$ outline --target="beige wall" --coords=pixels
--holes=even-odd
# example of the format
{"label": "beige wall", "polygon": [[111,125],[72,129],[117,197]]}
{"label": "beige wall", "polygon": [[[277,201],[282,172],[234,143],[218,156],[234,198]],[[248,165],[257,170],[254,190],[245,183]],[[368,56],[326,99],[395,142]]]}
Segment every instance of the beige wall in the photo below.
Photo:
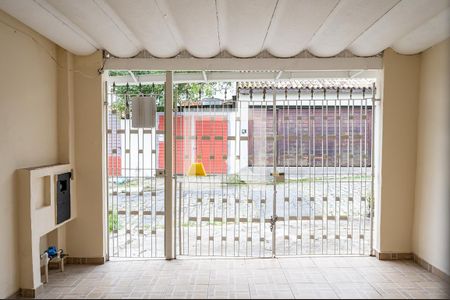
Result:
{"label": "beige wall", "polygon": [[0,278],[0,298],[7,297],[18,290],[18,262],[14,255],[18,250],[17,228],[19,223],[16,196],[16,189],[15,170],[20,168],[41,165],[58,163],[57,103],[57,66],[52,58],[56,56],[56,46],[21,23],[10,17],[0,10],[0,150],[0,246],[1,267]]}
{"label": "beige wall", "polygon": [[102,78],[98,71],[102,65],[102,56],[100,50],[93,55],[74,58],[74,85],[75,147],[75,172],[78,212],[77,219],[67,225],[67,247],[71,256],[78,257],[105,257],[104,237],[105,227],[103,193],[103,171],[102,162],[104,157],[102,145],[103,133],[103,124]]}
{"label": "beige wall", "polygon": [[98,70],[102,64],[101,51],[87,57],[77,57],[60,48],[13,18],[0,11],[0,100],[0,210],[2,214],[0,218],[0,234],[1,244],[8,247],[0,247],[0,257],[13,257],[12,259],[2,260],[2,272],[0,272],[0,298],[11,295],[19,289],[19,263],[11,254],[18,251],[18,213],[16,184],[17,180],[16,169],[34,166],[61,163],[72,163],[75,167],[75,177],[72,194],[79,202],[77,209],[77,220],[52,233],[51,241],[56,234],[60,246],[73,256],[90,257],[104,257],[105,253],[103,192],[102,187],[102,162],[103,156],[102,82]]}
{"label": "beige wall", "polygon": [[376,239],[378,243],[374,248],[380,252],[388,252],[411,253],[412,249],[411,237],[412,233],[416,170],[417,120],[418,115],[420,60],[420,55],[405,56],[397,54],[391,49],[387,49],[384,54],[384,74],[382,107],[381,170],[381,180],[378,221],[379,226]]}
{"label": "beige wall", "polygon": [[449,172],[450,136],[450,119],[449,115],[450,109],[450,38],[448,40],[437,45],[422,54],[420,84],[420,94],[418,128],[416,182],[413,239],[413,250],[415,254],[450,275],[450,224],[449,220],[450,206],[450,196],[449,192],[450,180]]}
{"label": "beige wall", "polygon": [[[74,168],[75,164],[75,128],[74,105],[74,80],[73,76],[74,72],[74,64],[73,66],[74,55],[60,47],[57,47],[58,75],[58,85],[57,89],[58,101],[58,154],[60,163],[70,163]],[[55,245],[56,240],[58,244],[58,247],[67,250],[66,237],[66,226],[63,226],[52,232],[47,240],[47,245]],[[76,177],[73,177],[71,194],[73,199],[77,198],[76,184],[77,185]],[[73,218],[77,212],[77,201],[72,201],[73,210],[72,211]]]}

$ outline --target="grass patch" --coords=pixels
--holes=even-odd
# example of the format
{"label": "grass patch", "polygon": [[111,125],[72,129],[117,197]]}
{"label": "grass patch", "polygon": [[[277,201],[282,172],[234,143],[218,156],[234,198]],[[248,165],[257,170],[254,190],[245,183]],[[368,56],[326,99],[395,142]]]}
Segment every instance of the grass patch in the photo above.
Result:
{"label": "grass patch", "polygon": [[354,182],[363,181],[369,181],[371,180],[371,176],[366,176],[357,175],[353,176],[348,176],[336,177],[332,176],[326,177],[306,177],[295,179],[289,179],[284,182],[291,183],[302,183],[321,182],[332,182],[336,180],[337,181],[356,181]]}
{"label": "grass patch", "polygon": [[119,230],[123,228],[123,225],[119,223],[119,220],[117,212],[113,212],[108,214],[108,228],[109,232],[113,232],[115,230]]}
{"label": "grass patch", "polygon": [[241,179],[240,175],[236,174],[230,174],[232,175],[227,175],[225,180],[221,183],[223,184],[232,185],[237,185],[248,184],[243,180]]}

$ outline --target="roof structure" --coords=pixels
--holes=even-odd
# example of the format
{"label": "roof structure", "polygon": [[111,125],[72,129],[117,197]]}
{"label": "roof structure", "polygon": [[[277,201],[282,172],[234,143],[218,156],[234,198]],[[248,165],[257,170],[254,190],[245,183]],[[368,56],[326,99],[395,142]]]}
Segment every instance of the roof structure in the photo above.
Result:
{"label": "roof structure", "polygon": [[361,89],[365,88],[368,89],[372,88],[374,83],[375,83],[375,79],[341,79],[319,79],[297,80],[266,81],[248,82],[239,82],[238,85],[239,88],[248,89],[262,89],[266,88],[268,89],[272,88],[283,89],[287,88],[288,89]]}
{"label": "roof structure", "polygon": [[309,53],[316,57],[333,57],[346,50],[357,56],[373,56],[390,47],[402,54],[418,53],[450,37],[450,0],[379,0],[375,1],[355,0],[204,0],[156,0],[152,1],[132,0],[1,0],[0,8],[62,47],[78,55],[88,55],[99,49],[106,50],[115,57],[130,58],[144,51],[157,58],[171,58],[186,53],[195,58],[212,58],[227,53],[233,57],[245,58],[254,57],[266,52],[277,58],[295,57],[301,53]]}

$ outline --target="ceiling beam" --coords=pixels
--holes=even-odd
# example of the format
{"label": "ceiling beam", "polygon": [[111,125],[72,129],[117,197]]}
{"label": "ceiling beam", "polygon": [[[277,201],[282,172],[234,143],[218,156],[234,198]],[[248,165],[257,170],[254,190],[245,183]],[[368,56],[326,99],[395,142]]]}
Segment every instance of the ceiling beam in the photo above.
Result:
{"label": "ceiling beam", "polygon": [[171,58],[167,59],[157,58],[108,58],[105,63],[105,69],[112,70],[158,70],[165,71],[169,70],[178,71],[190,71],[194,70],[217,71],[242,71],[246,70],[251,71],[273,70],[292,71],[327,71],[372,70],[382,69],[382,57],[377,56],[373,57],[343,57],[321,58],[314,57],[306,58],[202,58],[195,58],[191,57],[185,58]]}
{"label": "ceiling beam", "polygon": [[276,80],[280,79],[283,73],[283,71],[279,71],[276,76],[275,79]]}
{"label": "ceiling beam", "polygon": [[360,70],[358,71],[351,71],[349,72],[349,76],[350,78],[354,78],[360,75],[363,71],[364,70]]}
{"label": "ceiling beam", "polygon": [[134,82],[135,83],[139,83],[138,79],[136,77],[133,72],[129,70],[128,72],[132,78]]}
{"label": "ceiling beam", "polygon": [[[235,72],[225,71],[209,72],[207,76],[207,82],[221,82],[238,81],[242,82],[251,81],[270,81],[277,77],[281,80],[323,79],[342,78],[377,78],[377,74],[381,71],[373,70],[361,71],[356,75],[348,71],[306,71],[284,72],[278,77],[278,76],[280,72],[273,71],[259,72]],[[112,84],[120,85],[141,83],[142,84],[149,84],[153,83],[157,84],[161,84],[165,82],[165,75],[163,74],[150,74],[135,76],[136,80],[129,75],[121,76],[107,76],[107,81]],[[174,73],[173,80],[176,83],[184,83],[205,82],[203,72],[196,72],[194,73]]]}

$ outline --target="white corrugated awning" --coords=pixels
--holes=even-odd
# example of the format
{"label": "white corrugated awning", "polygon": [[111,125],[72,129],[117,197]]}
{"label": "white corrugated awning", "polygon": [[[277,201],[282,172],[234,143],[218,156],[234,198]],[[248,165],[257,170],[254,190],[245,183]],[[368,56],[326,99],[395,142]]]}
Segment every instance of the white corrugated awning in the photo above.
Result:
{"label": "white corrugated awning", "polygon": [[450,0],[382,0],[372,1],[350,0],[343,1],[333,0],[181,0],[156,0],[152,1],[130,0],[1,0],[0,8],[64,48],[78,55],[90,54],[99,49],[106,50],[115,56],[125,58],[132,57],[144,50],[156,58],[170,58],[186,52],[193,58],[212,58],[225,53],[241,58],[255,57],[266,52],[277,58],[291,58],[305,51],[316,57],[333,57],[346,50],[358,56],[373,56],[390,47],[403,54],[418,53],[449,37]]}

